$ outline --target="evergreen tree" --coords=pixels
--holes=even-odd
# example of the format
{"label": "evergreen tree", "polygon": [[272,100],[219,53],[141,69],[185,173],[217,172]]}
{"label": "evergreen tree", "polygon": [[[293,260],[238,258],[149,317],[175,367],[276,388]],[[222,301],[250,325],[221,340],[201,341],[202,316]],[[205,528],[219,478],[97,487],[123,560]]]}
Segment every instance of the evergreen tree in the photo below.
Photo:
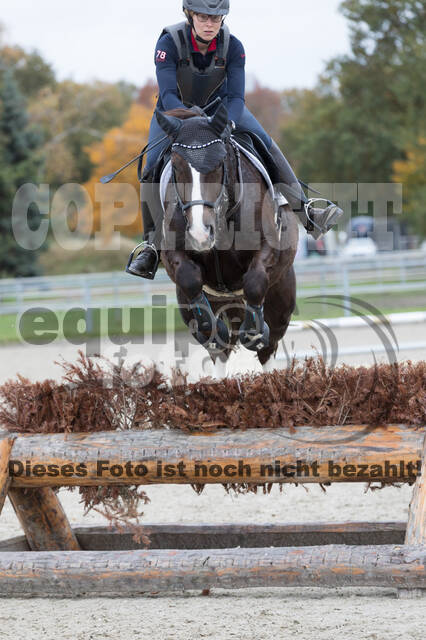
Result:
{"label": "evergreen tree", "polygon": [[[25,103],[16,81],[13,72],[9,69],[5,69],[0,77],[0,276],[29,276],[38,274],[37,257],[35,251],[23,248],[14,237],[12,226],[12,210],[13,202],[17,189],[25,183],[37,183],[42,160],[38,151],[41,141],[39,132],[29,126]],[[40,222],[40,216],[37,208],[33,204],[28,211],[21,211],[21,226],[24,230],[27,224],[32,229],[36,229]]]}

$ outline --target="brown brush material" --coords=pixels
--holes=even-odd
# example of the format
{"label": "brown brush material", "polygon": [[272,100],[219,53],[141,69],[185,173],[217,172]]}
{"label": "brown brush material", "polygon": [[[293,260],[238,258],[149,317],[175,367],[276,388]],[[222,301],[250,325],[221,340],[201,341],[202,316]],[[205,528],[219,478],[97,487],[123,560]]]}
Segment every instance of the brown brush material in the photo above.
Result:
{"label": "brown brush material", "polygon": [[0,423],[10,431],[28,433],[47,433],[105,431],[120,429],[169,428],[210,432],[220,428],[242,429],[332,425],[401,423],[415,426],[424,424],[426,413],[426,362],[374,366],[357,368],[345,365],[332,369],[328,368],[321,359],[309,359],[302,363],[293,362],[287,369],[269,374],[248,375],[216,381],[207,378],[190,385],[183,375],[175,374],[172,381],[167,381],[158,371],[137,366],[127,370],[102,360],[96,361],[81,354],[77,364],[63,363],[64,373],[62,384],[49,380],[33,383],[22,377],[0,386]]}
{"label": "brown brush material", "polygon": [[[355,425],[405,424],[416,428],[424,425],[426,416],[426,362],[397,364],[355,368],[345,365],[331,369],[320,359],[308,359],[302,363],[293,362],[285,369],[269,374],[248,375],[217,381],[205,379],[190,385],[183,374],[176,372],[170,382],[156,370],[137,365],[129,369],[109,363],[103,359],[88,359],[81,352],[77,364],[63,363],[64,373],[61,383],[50,380],[33,383],[22,377],[9,381],[0,388],[0,422],[8,430],[19,433],[78,433],[135,429],[170,428],[190,433],[195,431],[210,433],[221,429],[274,428],[286,427],[295,432],[298,426]],[[129,524],[138,515],[137,508],[140,503],[149,501],[146,495],[139,487],[79,487],[86,507],[98,510],[110,520]],[[257,486],[244,487],[234,486],[235,491],[255,491]]]}

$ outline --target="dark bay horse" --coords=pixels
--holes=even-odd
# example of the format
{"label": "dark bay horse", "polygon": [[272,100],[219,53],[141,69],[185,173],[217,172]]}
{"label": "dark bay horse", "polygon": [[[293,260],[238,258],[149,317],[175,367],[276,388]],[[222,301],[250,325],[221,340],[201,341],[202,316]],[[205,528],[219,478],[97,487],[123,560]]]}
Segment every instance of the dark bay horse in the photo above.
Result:
{"label": "dark bay horse", "polygon": [[265,371],[271,370],[272,356],[276,353],[278,342],[285,334],[295,307],[296,286],[293,265],[298,242],[298,227],[296,219],[287,203],[277,210],[273,189],[246,155],[241,153],[230,133],[226,109],[221,105],[210,119],[199,111],[178,109],[164,113],[157,112],[157,121],[172,140],[170,163],[162,173],[161,184],[164,216],[161,258],[170,277],[176,284],[177,299],[183,319],[193,335],[209,352],[213,362],[225,363],[238,341],[247,348],[255,352]]}

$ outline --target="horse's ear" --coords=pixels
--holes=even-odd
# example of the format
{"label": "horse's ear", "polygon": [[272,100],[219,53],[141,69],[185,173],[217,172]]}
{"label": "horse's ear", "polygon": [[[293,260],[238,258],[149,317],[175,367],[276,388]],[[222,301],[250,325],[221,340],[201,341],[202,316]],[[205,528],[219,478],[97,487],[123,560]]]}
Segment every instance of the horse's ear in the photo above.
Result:
{"label": "horse's ear", "polygon": [[160,110],[156,109],[155,112],[156,118],[159,125],[167,135],[171,136],[175,136],[179,131],[182,125],[182,121],[174,116],[170,116],[166,115]]}
{"label": "horse's ear", "polygon": [[210,122],[211,126],[217,135],[221,135],[223,133],[228,122],[228,112],[226,108],[223,104],[221,104],[216,111]]}

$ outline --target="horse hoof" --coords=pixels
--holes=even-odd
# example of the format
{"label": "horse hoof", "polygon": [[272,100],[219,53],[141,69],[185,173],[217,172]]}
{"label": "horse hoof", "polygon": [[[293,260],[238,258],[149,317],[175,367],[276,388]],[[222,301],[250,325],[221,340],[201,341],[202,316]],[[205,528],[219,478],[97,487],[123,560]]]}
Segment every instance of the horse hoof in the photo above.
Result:
{"label": "horse hoof", "polygon": [[269,346],[269,342],[270,332],[269,328],[266,322],[264,322],[262,334],[254,330],[246,331],[240,331],[239,338],[242,345],[247,349],[251,351],[257,352]]}

